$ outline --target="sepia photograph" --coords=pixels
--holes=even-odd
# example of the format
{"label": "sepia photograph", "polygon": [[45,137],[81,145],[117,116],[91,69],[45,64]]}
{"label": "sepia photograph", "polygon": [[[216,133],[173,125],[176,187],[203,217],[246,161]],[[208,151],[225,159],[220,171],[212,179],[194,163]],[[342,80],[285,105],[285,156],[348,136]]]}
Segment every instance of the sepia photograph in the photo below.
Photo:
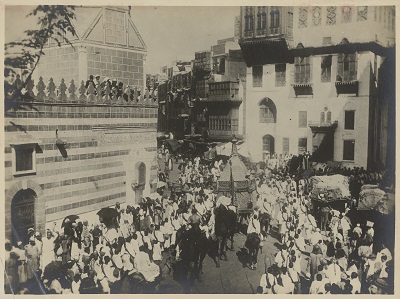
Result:
{"label": "sepia photograph", "polygon": [[56,5],[4,5],[4,129],[2,133],[4,165],[4,191],[0,209],[4,211],[2,257],[3,285],[0,293],[18,295],[140,294],[371,294],[395,295],[395,229],[396,141],[396,9],[395,5],[335,6],[316,6],[190,6],[136,6],[126,1],[126,6]]}

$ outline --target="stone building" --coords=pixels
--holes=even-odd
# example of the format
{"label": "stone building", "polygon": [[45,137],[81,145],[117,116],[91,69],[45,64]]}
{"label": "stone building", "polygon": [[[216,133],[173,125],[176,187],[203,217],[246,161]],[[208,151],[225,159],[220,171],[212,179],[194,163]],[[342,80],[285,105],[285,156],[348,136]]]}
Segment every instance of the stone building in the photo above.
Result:
{"label": "stone building", "polygon": [[52,78],[56,82],[60,82],[62,77],[67,84],[73,79],[75,83],[87,80],[90,75],[99,75],[103,78],[115,79],[119,82],[123,82],[125,86],[137,87],[139,90],[143,89],[145,82],[144,68],[146,55],[146,46],[130,16],[130,11],[128,7],[111,7],[78,7],[74,10],[77,18],[73,21],[77,36],[66,36],[72,42],[73,48],[65,43],[60,47],[50,41],[45,49],[36,73],[36,79],[40,76],[48,79]]}
{"label": "stone building", "polygon": [[[35,96],[29,110],[6,111],[4,122],[5,150],[5,228],[7,238],[26,241],[27,230],[31,227],[43,233],[46,225],[55,221],[60,222],[65,217],[72,214],[93,214],[101,208],[113,205],[117,202],[135,204],[144,196],[148,195],[157,180],[156,130],[157,124],[157,104],[148,92],[142,92],[144,73],[143,68],[146,49],[132,22],[127,8],[78,8],[78,40],[74,41],[75,50],[68,46],[46,48],[46,57],[41,64],[37,75],[43,77],[28,85],[28,92]],[[112,77],[138,88],[132,94],[127,87],[119,98],[107,88],[91,87],[85,88],[84,82],[91,73]],[[118,19],[124,26],[124,37],[107,27],[111,24],[116,24]],[[79,21],[79,16],[84,16],[84,21]],[[133,68],[125,71],[123,66]]]}
{"label": "stone building", "polygon": [[363,167],[371,167],[375,165],[373,152],[376,145],[373,128],[377,126],[373,116],[376,112],[373,103],[377,103],[380,88],[378,76],[380,66],[393,50],[394,42],[394,7],[350,6],[339,7],[333,6],[315,7],[242,7],[241,12],[241,38],[240,43],[247,67],[246,103],[247,139],[252,156],[257,161],[262,160],[273,153],[298,155],[308,151],[312,152],[314,161],[335,161]]}

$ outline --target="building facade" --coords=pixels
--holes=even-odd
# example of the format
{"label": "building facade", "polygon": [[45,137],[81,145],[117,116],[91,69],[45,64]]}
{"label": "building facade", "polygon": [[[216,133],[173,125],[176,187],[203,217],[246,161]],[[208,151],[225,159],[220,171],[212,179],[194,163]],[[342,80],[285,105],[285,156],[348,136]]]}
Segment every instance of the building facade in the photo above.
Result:
{"label": "building facade", "polygon": [[158,127],[157,131],[162,135],[171,133],[178,138],[182,138],[186,135],[190,135],[191,131],[191,124],[190,115],[192,95],[192,86],[193,82],[192,78],[191,65],[179,61],[171,68],[176,71],[171,71],[168,79],[158,85],[158,89],[157,93],[159,106],[158,123]]}
{"label": "building facade", "polygon": [[[32,107],[26,111],[7,111],[5,118],[5,193],[6,237],[16,242],[21,239],[25,241],[28,228],[32,227],[43,233],[47,223],[61,220],[68,215],[97,212],[100,208],[114,205],[117,201],[131,205],[140,201],[142,197],[148,195],[157,180],[156,130],[157,122],[157,103],[143,92],[131,94],[127,88],[122,96],[110,95],[110,89],[86,88],[84,82],[88,79],[87,75],[92,73],[107,77],[110,73],[118,80],[137,87],[143,87],[143,71],[145,48],[138,49],[130,44],[131,32],[126,32],[126,36],[122,37],[116,32],[109,32],[105,44],[99,41],[94,43],[76,41],[76,49],[86,48],[84,54],[76,53],[71,55],[66,53],[72,50],[66,46],[60,48],[50,46],[45,50],[46,56],[39,68],[40,79],[32,84],[28,84],[28,92],[33,95]],[[90,15],[98,21],[87,23],[86,35],[96,29],[101,37],[108,26],[95,29],[99,21],[111,24],[123,19],[126,25],[133,26],[128,11],[121,8],[111,9],[113,17],[109,18],[108,8],[93,8],[98,14],[84,8],[86,19]],[[68,55],[68,64],[64,74],[64,68],[57,69],[58,63],[66,59]],[[96,57],[101,64],[90,65],[90,57]],[[129,67],[131,62],[134,68],[133,72],[120,70],[124,66]],[[119,69],[117,73],[108,68],[110,58],[113,68]],[[123,13],[124,17],[115,17],[114,12]],[[78,12],[79,27],[84,25],[85,21],[79,22],[79,17],[82,11]],[[90,53],[91,49],[98,49],[100,54]],[[60,80],[44,76],[53,74]],[[57,57],[51,64],[47,59]],[[69,68],[78,68],[70,74]],[[120,45],[126,41],[123,51]],[[141,40],[140,36],[136,36],[136,41]],[[113,57],[121,58],[115,61]]]}
{"label": "building facade", "polygon": [[[212,46],[210,52],[200,52],[195,54],[194,69],[195,87],[193,107],[192,111],[193,127],[193,133],[199,135],[206,137],[212,141],[216,141],[231,140],[233,135],[243,139],[245,132],[245,90],[246,66],[238,43],[236,37],[218,40],[216,45]],[[209,67],[210,61],[212,66],[211,70]]]}
{"label": "building facade", "polygon": [[[247,128],[261,128],[248,133],[247,138],[253,159],[259,161],[274,153],[299,155],[307,151],[312,152],[314,161],[337,161],[363,167],[372,166],[373,162],[372,155],[374,146],[373,137],[372,103],[378,102],[378,69],[390,52],[394,44],[394,7],[333,7],[314,7],[245,7],[241,9],[242,22],[240,44],[247,64],[246,109]],[[363,32],[368,28],[368,34],[359,34],[361,27]],[[379,14],[386,15],[386,20],[379,19]]]}

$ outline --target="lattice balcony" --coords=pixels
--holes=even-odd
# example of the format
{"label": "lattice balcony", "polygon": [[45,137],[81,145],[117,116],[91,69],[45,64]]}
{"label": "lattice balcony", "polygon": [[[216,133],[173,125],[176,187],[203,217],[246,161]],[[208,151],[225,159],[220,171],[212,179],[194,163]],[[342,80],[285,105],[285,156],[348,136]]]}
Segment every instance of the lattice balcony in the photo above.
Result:
{"label": "lattice balcony", "polygon": [[335,84],[337,95],[343,94],[347,94],[351,95],[352,94],[358,96],[358,88],[359,82],[355,80],[351,81],[344,82],[340,81],[336,81]]}
{"label": "lattice balcony", "polygon": [[313,95],[313,88],[311,83],[307,83],[303,84],[294,84],[292,85],[294,89],[296,97],[298,96],[302,96]]}

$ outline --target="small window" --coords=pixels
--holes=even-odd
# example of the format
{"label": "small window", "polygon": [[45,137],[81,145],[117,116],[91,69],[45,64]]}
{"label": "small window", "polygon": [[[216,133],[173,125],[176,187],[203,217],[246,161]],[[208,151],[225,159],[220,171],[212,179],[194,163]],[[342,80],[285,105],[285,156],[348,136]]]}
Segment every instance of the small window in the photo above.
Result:
{"label": "small window", "polygon": [[307,111],[299,111],[299,128],[306,128],[307,126]]}
{"label": "small window", "polygon": [[348,130],[354,130],[355,122],[355,111],[345,111],[345,129]]}
{"label": "small window", "polygon": [[322,45],[325,46],[331,45],[332,44],[332,40],[331,37],[323,37]]}
{"label": "small window", "polygon": [[330,82],[331,80],[331,73],[332,57],[330,54],[329,56],[325,56],[321,57],[321,82]]}
{"label": "small window", "polygon": [[299,138],[298,143],[298,154],[302,154],[306,152],[307,150],[307,138]]}
{"label": "small window", "polygon": [[285,86],[286,80],[286,64],[276,64],[275,67],[275,86]]}
{"label": "small window", "polygon": [[354,155],[355,147],[355,141],[353,140],[344,140],[343,147],[343,160],[354,161],[355,153]]}
{"label": "small window", "polygon": [[253,87],[262,87],[263,70],[263,66],[261,65],[259,66],[253,66],[252,69],[253,83]]}
{"label": "small window", "polygon": [[19,175],[36,173],[36,161],[35,159],[36,155],[35,144],[24,144],[20,145],[13,145],[13,155],[14,175]]}

